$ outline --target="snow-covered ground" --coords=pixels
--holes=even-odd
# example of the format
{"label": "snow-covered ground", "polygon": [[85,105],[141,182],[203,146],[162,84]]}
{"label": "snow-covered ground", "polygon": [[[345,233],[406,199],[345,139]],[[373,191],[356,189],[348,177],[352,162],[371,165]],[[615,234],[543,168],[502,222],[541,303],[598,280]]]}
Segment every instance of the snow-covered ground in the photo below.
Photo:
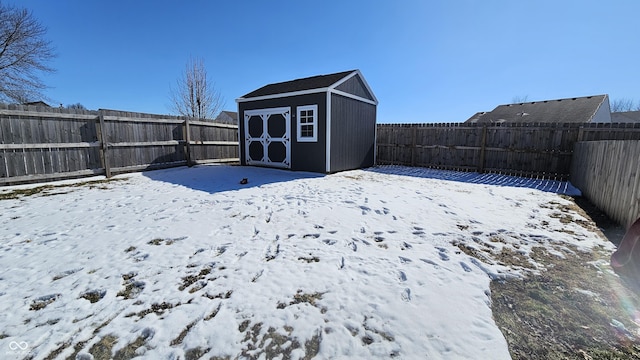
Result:
{"label": "snow-covered ground", "polygon": [[[557,209],[571,203],[556,194],[525,187],[512,187],[443,180],[447,172],[391,166],[344,172],[327,176],[254,167],[202,166],[122,175],[122,181],[50,188],[38,194],[0,201],[0,358],[44,358],[48,357],[89,359],[104,347],[116,357],[130,351],[151,358],[271,358],[275,353],[296,358],[401,358],[509,359],[507,343],[491,316],[489,283],[492,278],[519,276],[525,269],[489,260],[481,261],[468,255],[462,247],[499,253],[504,248],[526,257],[533,246],[544,246],[553,251],[569,243],[583,249],[610,244],[575,222],[562,223]],[[571,192],[573,187],[557,183],[556,190]],[[0,188],[0,194],[27,186]],[[581,220],[576,212],[568,215]],[[238,184],[245,177],[249,184]]]}

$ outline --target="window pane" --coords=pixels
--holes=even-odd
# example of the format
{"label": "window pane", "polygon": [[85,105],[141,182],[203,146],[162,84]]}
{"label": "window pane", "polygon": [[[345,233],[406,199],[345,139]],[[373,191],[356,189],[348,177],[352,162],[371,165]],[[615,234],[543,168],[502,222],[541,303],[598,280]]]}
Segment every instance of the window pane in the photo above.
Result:
{"label": "window pane", "polygon": [[304,137],[313,137],[313,125],[305,125],[301,126],[301,136]]}

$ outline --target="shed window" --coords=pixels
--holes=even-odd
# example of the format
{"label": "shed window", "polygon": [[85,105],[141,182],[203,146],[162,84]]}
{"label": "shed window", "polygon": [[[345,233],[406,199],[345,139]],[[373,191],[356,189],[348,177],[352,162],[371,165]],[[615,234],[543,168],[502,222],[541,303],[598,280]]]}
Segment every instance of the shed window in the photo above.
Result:
{"label": "shed window", "polygon": [[301,106],[297,107],[297,138],[299,142],[317,142],[317,120],[318,116],[317,111],[317,105],[308,105],[306,106]]}

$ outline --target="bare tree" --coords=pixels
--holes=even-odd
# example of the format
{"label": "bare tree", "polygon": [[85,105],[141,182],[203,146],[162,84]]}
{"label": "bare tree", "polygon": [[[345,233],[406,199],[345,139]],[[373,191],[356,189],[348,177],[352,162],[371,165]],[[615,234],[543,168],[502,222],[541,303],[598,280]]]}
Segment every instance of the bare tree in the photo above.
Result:
{"label": "bare tree", "polygon": [[82,110],[87,110],[87,108],[83,105],[80,103],[76,103],[74,104],[70,104],[66,106],[67,109]]}
{"label": "bare tree", "polygon": [[634,105],[634,101],[630,99],[626,98],[621,98],[623,99],[617,99],[611,102],[610,108],[611,112],[615,112],[636,111],[640,111],[640,103],[639,101],[637,105]]}
{"label": "bare tree", "polygon": [[524,103],[528,101],[528,95],[523,95],[525,96],[514,96],[512,99],[512,104],[515,104]]}
{"label": "bare tree", "polygon": [[0,2],[0,100],[16,101],[21,103],[43,98],[42,92],[46,87],[39,77],[43,73],[55,71],[46,64],[55,57],[51,43],[43,38],[47,29],[39,23],[28,10],[5,5]]}
{"label": "bare tree", "polygon": [[171,108],[177,114],[200,120],[211,119],[221,110],[224,105],[223,99],[220,93],[208,79],[207,72],[202,59],[196,58],[190,58],[186,66],[184,74],[177,81],[176,88],[171,88],[170,93]]}

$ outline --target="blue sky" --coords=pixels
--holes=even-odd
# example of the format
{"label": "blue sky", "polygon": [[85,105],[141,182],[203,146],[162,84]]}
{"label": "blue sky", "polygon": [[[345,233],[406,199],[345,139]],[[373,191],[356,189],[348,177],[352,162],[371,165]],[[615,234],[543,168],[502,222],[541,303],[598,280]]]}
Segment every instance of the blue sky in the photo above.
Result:
{"label": "blue sky", "polygon": [[226,1],[183,0],[168,1],[4,0],[4,3],[29,8],[48,30],[47,35],[59,55],[51,65],[58,71],[43,78],[51,88],[45,93],[54,105],[80,103],[90,109],[100,108],[164,114],[169,113],[168,91],[181,74],[190,56],[203,58],[209,75],[226,100],[225,109],[236,110],[235,99],[266,84],[359,68],[379,100],[378,122],[462,122],[478,111],[488,111],[517,97],[526,97],[530,101],[602,94],[608,94],[612,100],[625,98],[640,101],[640,1],[634,0],[442,0],[406,0]]}

